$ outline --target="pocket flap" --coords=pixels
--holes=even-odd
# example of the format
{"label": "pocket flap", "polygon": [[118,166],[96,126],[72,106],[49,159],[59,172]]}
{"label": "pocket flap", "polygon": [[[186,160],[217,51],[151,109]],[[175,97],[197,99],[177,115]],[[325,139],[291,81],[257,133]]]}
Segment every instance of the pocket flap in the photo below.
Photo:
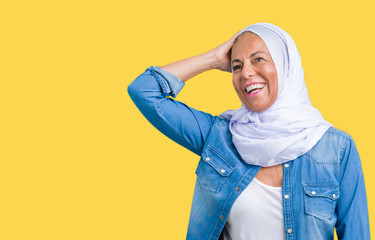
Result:
{"label": "pocket flap", "polygon": [[214,149],[210,146],[208,146],[204,152],[202,154],[202,160],[206,163],[210,165],[212,167],[222,176],[226,177],[230,175],[233,172],[234,168],[231,164],[229,164],[225,157],[221,155],[218,151]]}
{"label": "pocket flap", "polygon": [[310,184],[304,183],[303,185],[305,194],[311,197],[325,197],[334,200],[338,199],[340,195],[339,187],[334,185],[322,183],[314,184]]}

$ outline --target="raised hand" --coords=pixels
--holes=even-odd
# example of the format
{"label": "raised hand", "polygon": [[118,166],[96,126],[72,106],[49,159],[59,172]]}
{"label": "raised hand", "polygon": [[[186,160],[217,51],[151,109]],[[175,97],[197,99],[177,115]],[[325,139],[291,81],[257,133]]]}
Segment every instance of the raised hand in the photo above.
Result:
{"label": "raised hand", "polygon": [[227,41],[215,48],[208,52],[212,54],[216,60],[216,64],[215,62],[214,68],[224,71],[230,72],[232,71],[231,66],[230,57],[231,49],[236,38],[239,34],[239,32],[238,32]]}
{"label": "raised hand", "polygon": [[230,51],[232,47],[235,40],[239,33],[236,33],[232,38],[215,48],[205,53],[171,63],[161,68],[173,74],[178,77],[181,81],[185,82],[192,77],[202,72],[212,69],[218,69],[224,71],[231,72]]}

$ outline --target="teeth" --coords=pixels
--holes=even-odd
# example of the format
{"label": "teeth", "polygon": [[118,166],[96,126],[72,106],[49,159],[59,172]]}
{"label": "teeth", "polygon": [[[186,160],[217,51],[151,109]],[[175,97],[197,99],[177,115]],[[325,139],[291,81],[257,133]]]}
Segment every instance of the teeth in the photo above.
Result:
{"label": "teeth", "polygon": [[249,94],[252,90],[256,89],[259,89],[264,87],[266,85],[263,83],[259,83],[261,84],[253,84],[249,86],[247,86],[246,90]]}

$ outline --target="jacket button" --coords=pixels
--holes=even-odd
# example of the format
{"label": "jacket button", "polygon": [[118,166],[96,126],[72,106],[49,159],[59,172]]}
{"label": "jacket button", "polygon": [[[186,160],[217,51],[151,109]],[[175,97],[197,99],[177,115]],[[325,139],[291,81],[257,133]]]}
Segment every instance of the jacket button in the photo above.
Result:
{"label": "jacket button", "polygon": [[333,194],[332,197],[335,198],[336,198],[336,194]]}
{"label": "jacket button", "polygon": [[289,195],[285,194],[287,195],[284,195],[284,198],[287,199],[289,198]]}
{"label": "jacket button", "polygon": [[236,187],[236,190],[239,191],[242,189],[240,187]]}
{"label": "jacket button", "polygon": [[225,217],[222,215],[220,217],[221,220],[224,220]]}
{"label": "jacket button", "polygon": [[287,231],[288,233],[292,233],[292,229],[288,229]]}
{"label": "jacket button", "polygon": [[225,170],[223,169],[222,168],[220,172],[222,173],[225,173]]}
{"label": "jacket button", "polygon": [[206,161],[210,161],[210,158],[208,157],[204,160]]}
{"label": "jacket button", "polygon": [[314,191],[312,191],[311,194],[314,195],[317,193]]}
{"label": "jacket button", "polygon": [[287,163],[283,165],[285,166],[283,167],[288,168],[289,166],[289,164]]}

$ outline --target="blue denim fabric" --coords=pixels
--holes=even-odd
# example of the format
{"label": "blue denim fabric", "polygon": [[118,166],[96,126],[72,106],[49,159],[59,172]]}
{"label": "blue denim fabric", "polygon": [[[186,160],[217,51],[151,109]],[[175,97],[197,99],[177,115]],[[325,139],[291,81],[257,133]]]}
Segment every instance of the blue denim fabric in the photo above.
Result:
{"label": "blue denim fabric", "polygon": [[[171,98],[176,96],[184,85],[177,77],[157,67],[151,67],[128,86],[128,91],[130,96],[143,115],[159,130],[174,141],[187,148],[201,157],[196,172],[197,176],[187,235],[187,239],[203,240],[208,239],[219,239],[232,206],[236,199],[256,175],[260,167],[247,164],[241,159],[232,142],[232,138],[227,120],[193,109],[182,103]],[[360,160],[357,150],[352,138],[348,134],[331,127],[310,151],[294,160],[283,164],[283,180],[282,184],[284,224],[285,228],[285,239],[289,240],[296,239],[328,240],[333,238],[335,226],[338,239],[370,239],[367,202],[364,179]]]}

